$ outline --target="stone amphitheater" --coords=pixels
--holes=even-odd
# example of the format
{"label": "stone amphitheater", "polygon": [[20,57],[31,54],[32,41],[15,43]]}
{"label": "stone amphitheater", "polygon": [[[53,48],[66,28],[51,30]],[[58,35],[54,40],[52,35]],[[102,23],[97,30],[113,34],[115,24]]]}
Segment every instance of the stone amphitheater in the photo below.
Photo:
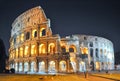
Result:
{"label": "stone amphitheater", "polygon": [[109,40],[105,38],[96,36],[86,35],[77,35],[67,36],[63,38],[61,38],[59,34],[52,35],[52,31],[50,25],[50,19],[47,18],[43,10],[40,6],[36,7],[28,10],[16,18],[12,24],[9,53],[9,68],[15,68],[15,71],[19,73],[27,73],[25,72],[34,73],[65,73],[90,71],[103,70],[110,70],[114,69],[114,52],[113,43]]}

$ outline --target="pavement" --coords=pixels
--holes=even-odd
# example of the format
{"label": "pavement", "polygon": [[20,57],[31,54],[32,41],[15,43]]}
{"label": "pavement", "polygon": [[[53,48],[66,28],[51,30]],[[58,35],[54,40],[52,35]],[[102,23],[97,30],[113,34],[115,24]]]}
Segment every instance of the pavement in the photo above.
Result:
{"label": "pavement", "polygon": [[[85,78],[85,74],[84,73],[80,73],[78,76],[87,80],[88,81],[120,81],[120,80],[109,78],[99,76],[93,75],[92,74],[98,73],[100,72],[96,72],[91,72],[93,73],[89,73],[87,76],[87,78]],[[100,73],[101,74],[105,74],[105,72],[101,72]],[[110,73],[115,73],[113,71]]]}

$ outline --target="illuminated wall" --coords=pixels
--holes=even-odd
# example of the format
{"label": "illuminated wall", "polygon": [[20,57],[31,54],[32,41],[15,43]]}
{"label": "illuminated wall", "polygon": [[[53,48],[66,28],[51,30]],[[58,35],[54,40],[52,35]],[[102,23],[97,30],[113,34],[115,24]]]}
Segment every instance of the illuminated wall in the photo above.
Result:
{"label": "illuminated wall", "polygon": [[16,18],[12,25],[9,51],[10,55],[9,62],[10,68],[15,68],[16,72],[20,72],[27,73],[25,72],[34,73],[55,73],[60,72],[64,73],[69,72],[83,72],[87,70],[86,67],[91,70],[110,70],[114,69],[114,51],[112,42],[107,39],[100,37],[96,36],[82,35],[76,35],[68,36],[64,38],[60,38],[59,34],[53,35],[50,27],[50,20],[48,19],[47,18],[43,10],[40,6],[37,7],[33,8],[25,12]]}

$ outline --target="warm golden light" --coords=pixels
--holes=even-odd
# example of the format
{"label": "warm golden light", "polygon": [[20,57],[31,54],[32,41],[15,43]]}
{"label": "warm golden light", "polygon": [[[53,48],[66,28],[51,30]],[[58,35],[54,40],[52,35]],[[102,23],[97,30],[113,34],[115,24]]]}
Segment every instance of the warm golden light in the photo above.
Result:
{"label": "warm golden light", "polygon": [[21,46],[20,51],[20,57],[23,57],[23,48]]}
{"label": "warm golden light", "polygon": [[44,36],[43,35],[43,30],[45,30],[45,28],[41,28],[40,31],[40,37]]}
{"label": "warm golden light", "polygon": [[46,52],[45,49],[45,45],[43,44],[42,43],[39,47],[39,53],[45,53]]}
{"label": "warm golden light", "polygon": [[82,54],[88,54],[88,48],[86,47],[80,47],[80,50]]}
{"label": "warm golden light", "polygon": [[[76,52],[77,51],[75,46],[73,45],[71,45],[69,49],[74,49],[72,50],[75,54]],[[70,50],[69,51],[70,53]]]}
{"label": "warm golden light", "polygon": [[24,40],[24,34],[21,34],[21,42],[25,41]]}
{"label": "warm golden light", "polygon": [[35,32],[38,30],[35,29],[33,30],[32,31],[32,38],[33,38],[37,37],[35,36]]}
{"label": "warm golden light", "polygon": [[55,44],[54,43],[50,43],[48,48],[48,52],[51,53],[55,53]]}
{"label": "warm golden light", "polygon": [[19,43],[20,41],[20,39],[19,34],[16,38],[16,42]]}
{"label": "warm golden light", "polygon": [[31,48],[31,53],[32,55],[36,54],[36,49],[35,45],[32,45]]}
{"label": "warm golden light", "polygon": [[27,46],[25,46],[25,54],[24,52],[25,56],[29,54],[28,53],[29,49],[28,51],[29,47]]}
{"label": "warm golden light", "polygon": [[16,58],[18,58],[18,47],[16,50]]}
{"label": "warm golden light", "polygon": [[98,62],[96,62],[96,70],[99,70],[100,68],[100,63]]}

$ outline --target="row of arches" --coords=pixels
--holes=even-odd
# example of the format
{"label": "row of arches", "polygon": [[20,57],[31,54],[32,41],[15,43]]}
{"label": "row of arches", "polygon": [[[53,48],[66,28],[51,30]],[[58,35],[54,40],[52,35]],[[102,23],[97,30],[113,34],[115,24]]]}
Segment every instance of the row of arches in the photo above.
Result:
{"label": "row of arches", "polygon": [[67,52],[66,46],[61,46],[61,49],[62,53],[69,52],[75,52],[76,54],[76,50],[77,51],[75,46],[73,45],[71,45],[68,50]]}
{"label": "row of arches", "polygon": [[46,30],[46,28],[45,27],[41,28],[40,28],[39,32],[38,29],[33,29],[32,31],[28,31],[24,33],[22,33],[19,35],[18,35],[15,37],[14,38],[11,42],[12,45],[18,43],[23,42],[23,41],[31,39],[31,38],[42,37],[47,35]]}
{"label": "row of arches", "polygon": [[[41,73],[46,72],[46,67],[45,69],[46,63],[43,61],[42,61],[37,64],[35,61],[30,62],[32,63],[27,62],[21,63],[23,62],[16,63],[12,65],[11,63],[11,68],[15,68],[16,72],[40,72]],[[51,73],[57,72],[56,63],[55,61],[50,61],[48,64],[48,72]],[[59,71],[62,72],[67,72],[67,66],[66,61],[63,60],[59,62]],[[38,68],[37,66],[38,65]]]}
{"label": "row of arches", "polygon": [[[31,63],[27,62],[23,62],[25,63],[19,62],[20,63],[11,64],[10,68],[11,66],[11,68],[15,68],[16,72],[33,72],[31,73],[37,72],[42,73],[46,73],[46,71],[49,73],[64,72],[69,72],[67,71],[72,72],[78,72],[76,71],[82,72],[86,71],[86,65],[84,61],[82,61],[78,62],[78,64],[75,62],[74,61],[70,62],[70,68],[68,68],[68,63],[66,61],[62,60],[57,64],[58,63],[54,61],[50,61],[47,63],[46,62],[42,61],[38,62],[38,65],[35,61],[29,62]],[[92,65],[91,63],[91,68],[88,69],[95,70],[106,70],[110,69],[109,70],[113,68],[111,63],[109,61],[108,63],[104,62],[105,63],[101,62],[103,63],[99,62],[95,62],[95,63],[94,65],[94,61]],[[57,68],[56,64],[57,66],[59,63],[59,68]],[[70,69],[71,67],[72,69],[72,70]],[[46,64],[48,64],[48,67],[47,65]],[[46,65],[47,67],[46,69]],[[78,69],[77,67],[78,65]]]}
{"label": "row of arches", "polygon": [[[10,58],[15,58],[22,57],[31,56],[29,55],[34,56],[35,56],[39,54],[47,54],[45,53],[54,54],[56,51],[56,47],[55,43],[51,43],[48,45],[48,49],[47,46],[44,44],[39,44],[41,45],[34,44],[30,45],[32,46],[28,45],[18,48],[16,48],[15,53],[11,51]],[[37,51],[38,51],[38,52],[37,53]]]}

